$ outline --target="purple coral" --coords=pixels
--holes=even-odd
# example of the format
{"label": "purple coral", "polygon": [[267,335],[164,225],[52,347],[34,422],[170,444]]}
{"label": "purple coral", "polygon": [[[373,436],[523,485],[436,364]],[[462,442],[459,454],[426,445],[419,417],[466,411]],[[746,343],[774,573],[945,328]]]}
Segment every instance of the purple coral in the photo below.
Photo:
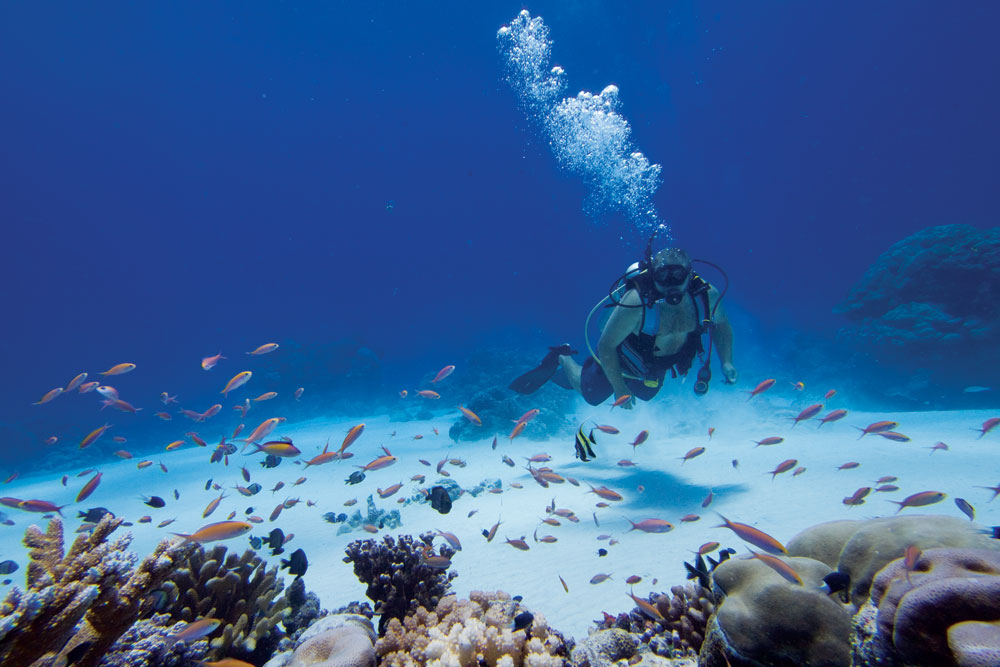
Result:
{"label": "purple coral", "polygon": [[[448,570],[424,564],[421,558],[424,548],[432,545],[433,534],[427,533],[420,536],[419,542],[409,535],[401,535],[397,540],[390,536],[385,536],[380,543],[371,539],[354,541],[348,545],[344,562],[353,563],[354,571],[359,580],[367,585],[366,594],[375,603],[377,612],[381,614],[378,633],[382,635],[390,619],[396,618],[402,621],[406,614],[420,606],[433,609],[450,588],[450,581],[458,575]],[[456,552],[446,544],[441,544],[437,554],[450,559]]]}

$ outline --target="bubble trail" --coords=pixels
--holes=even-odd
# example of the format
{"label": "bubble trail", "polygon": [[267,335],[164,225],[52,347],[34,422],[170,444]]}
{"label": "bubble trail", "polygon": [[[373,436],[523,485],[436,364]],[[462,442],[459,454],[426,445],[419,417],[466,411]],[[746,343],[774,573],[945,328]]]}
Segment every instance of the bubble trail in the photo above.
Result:
{"label": "bubble trail", "polygon": [[662,224],[651,199],[661,183],[661,166],[650,162],[632,143],[630,126],[620,112],[619,89],[613,85],[606,86],[598,95],[583,90],[574,97],[563,97],[567,88],[565,71],[560,67],[551,65],[552,47],[548,28],[540,17],[532,18],[527,10],[523,10],[509,25],[501,27],[497,35],[498,47],[505,62],[505,79],[515,92],[524,111],[543,131],[561,168],[583,180],[588,190],[583,206],[584,212],[594,220],[620,210],[628,221],[647,233]]}

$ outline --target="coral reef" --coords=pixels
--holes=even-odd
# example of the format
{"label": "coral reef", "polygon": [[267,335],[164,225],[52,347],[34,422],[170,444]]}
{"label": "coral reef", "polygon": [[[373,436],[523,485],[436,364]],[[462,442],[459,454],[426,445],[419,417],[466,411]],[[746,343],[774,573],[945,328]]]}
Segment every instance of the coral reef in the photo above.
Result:
{"label": "coral reef", "polygon": [[783,558],[801,577],[803,584],[791,583],[763,562],[756,559],[731,559],[719,565],[713,574],[713,585],[718,607],[709,622],[699,661],[700,667],[716,667],[764,664],[782,667],[809,665],[816,667],[845,667],[850,664],[850,616],[840,603],[822,594],[818,589],[832,569],[820,561],[802,557]]}
{"label": "coral reef", "polygon": [[306,591],[304,582],[301,577],[296,577],[285,591],[285,598],[288,605],[288,609],[283,620],[283,624],[287,637],[294,641],[309,627],[317,620],[327,615],[327,611],[321,608],[320,598],[314,593]]}
{"label": "coral reef", "polygon": [[630,612],[619,614],[615,617],[608,616],[596,626],[601,630],[614,628],[631,633],[634,637],[639,652],[647,650],[661,657],[672,658],[696,655],[702,646],[708,620],[715,609],[714,594],[696,583],[689,583],[683,586],[677,585],[672,587],[670,593],[653,593],[646,601],[656,608],[657,616],[636,606]]}
{"label": "coral reef", "polygon": [[923,366],[940,376],[963,377],[966,383],[988,384],[990,377],[986,369],[996,367],[998,358],[997,345],[1000,340],[1000,305],[995,296],[1000,290],[1000,228],[982,230],[966,225],[945,225],[926,229],[898,242],[881,255],[836,311],[858,322],[841,330],[839,337],[861,349],[868,349],[882,361],[892,359],[904,362],[919,354]]}
{"label": "coral reef", "polygon": [[376,635],[374,628],[367,618],[355,616],[340,616],[328,618],[330,622],[314,626],[317,630],[304,638],[302,642],[295,650],[288,665],[292,667],[304,667],[308,665],[315,665],[323,667],[375,667],[376,657],[374,646]]}
{"label": "coral reef", "polygon": [[[275,654],[263,667],[301,667],[305,665],[318,665],[330,667],[375,667],[374,645],[376,634],[370,619],[370,610],[366,610],[369,615],[338,611],[321,618],[302,631],[294,641],[283,640],[282,652]],[[358,604],[351,603],[350,608]]]}
{"label": "coral reef", "polygon": [[100,666],[129,667],[187,667],[194,661],[203,659],[209,647],[208,639],[203,639],[193,642],[175,642],[167,640],[168,635],[181,631],[187,623],[171,621],[168,614],[154,614],[152,617],[136,622],[112,645],[107,654],[101,657]]}
{"label": "coral reef", "polygon": [[395,618],[390,621],[385,633],[376,643],[375,650],[381,667],[411,667],[430,664],[469,667],[513,667],[523,665],[535,667],[555,667],[564,664],[569,648],[561,635],[549,627],[543,615],[535,613],[528,627],[513,631],[513,620],[523,609],[506,593],[472,591],[468,599],[459,600],[453,595],[446,596],[430,611],[422,605],[410,613],[401,621]]}
{"label": "coral reef", "polygon": [[324,515],[324,519],[331,523],[341,523],[337,531],[337,536],[357,530],[362,530],[366,524],[375,526],[379,528],[397,529],[402,525],[401,514],[398,509],[388,510],[378,508],[375,503],[373,495],[368,495],[366,505],[366,510],[364,514],[359,509],[349,516],[337,515],[331,512]]}
{"label": "coral reef", "polygon": [[174,620],[193,621],[206,616],[222,620],[219,630],[212,634],[208,655],[212,660],[227,656],[253,661],[264,659],[272,653],[281,637],[277,624],[283,621],[288,602],[282,593],[284,585],[276,567],[267,568],[266,563],[249,548],[241,555],[227,552],[226,547],[219,545],[210,550],[199,547],[174,569],[160,588],[167,596],[160,609]]}
{"label": "coral reef", "polygon": [[902,558],[893,561],[878,572],[871,587],[870,597],[854,619],[856,638],[854,645],[855,660],[865,664],[892,666],[917,664],[952,665],[1000,665],[1000,636],[996,623],[1000,618],[1000,550],[938,548],[924,551],[914,565],[913,571],[908,571]]}
{"label": "coral reef", "polygon": [[[424,547],[432,547],[434,533],[421,534],[419,542],[409,535],[401,535],[396,539],[386,535],[380,542],[371,539],[354,541],[348,545],[344,561],[353,564],[354,571],[359,580],[367,586],[366,594],[375,604],[376,612],[381,614],[379,625],[379,635],[383,634],[390,619],[401,619],[418,606],[433,609],[450,588],[450,581],[458,575],[443,568],[424,564],[422,557]],[[437,554],[449,559],[456,553],[446,544],[441,544]]]}
{"label": "coral reef", "polygon": [[850,598],[855,612],[867,599],[870,586],[877,572],[890,562],[903,556],[906,547],[912,545],[924,550],[941,547],[971,548],[1000,550],[1000,543],[976,531],[968,522],[953,517],[930,515],[909,515],[888,517],[855,522],[839,521],[819,524],[803,531],[788,541],[787,547],[790,555],[814,558],[851,577]]}
{"label": "coral reef", "polygon": [[75,667],[92,667],[129,628],[148,604],[147,594],[163,582],[180,561],[194,550],[194,545],[163,542],[136,566],[137,556],[127,551],[132,536],[125,535],[109,543],[108,538],[123,521],[106,515],[90,533],[78,535],[67,553],[63,553],[63,528],[60,519],[51,519],[45,534],[33,525],[26,531],[24,542],[30,551],[25,590],[13,589],[0,607],[0,664],[7,666],[52,664],[72,654]]}

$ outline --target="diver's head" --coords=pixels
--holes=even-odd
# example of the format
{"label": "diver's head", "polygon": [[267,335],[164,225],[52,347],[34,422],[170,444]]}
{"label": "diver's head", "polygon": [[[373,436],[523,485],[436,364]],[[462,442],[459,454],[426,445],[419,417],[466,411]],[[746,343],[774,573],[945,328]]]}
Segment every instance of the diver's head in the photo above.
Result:
{"label": "diver's head", "polygon": [[684,250],[677,248],[668,248],[659,252],[651,259],[650,268],[656,288],[663,296],[665,301],[671,305],[678,305],[687,291],[691,275],[691,259]]}

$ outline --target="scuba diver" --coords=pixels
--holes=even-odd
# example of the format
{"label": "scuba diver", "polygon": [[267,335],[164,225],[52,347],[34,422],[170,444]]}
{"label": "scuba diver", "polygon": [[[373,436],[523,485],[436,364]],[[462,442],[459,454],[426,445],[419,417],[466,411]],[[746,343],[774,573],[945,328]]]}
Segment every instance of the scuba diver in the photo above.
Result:
{"label": "scuba diver", "polygon": [[[607,300],[613,309],[602,331],[595,353],[592,349],[582,366],[570,356],[575,353],[568,344],[552,347],[539,366],[515,379],[508,387],[521,394],[532,394],[550,379],[560,386],[578,391],[590,405],[599,405],[614,393],[616,399],[629,396],[620,406],[631,410],[636,398],[647,401],[657,394],[668,370],[672,377],[685,376],[698,356],[702,361],[694,387],[696,395],[706,394],[711,377],[710,365],[713,343],[720,360],[725,383],[735,383],[739,374],[733,364],[733,332],[720,302],[729,284],[720,292],[692,270],[692,260],[683,249],[667,248],[652,256],[651,249],[659,228],[649,239],[643,261],[634,264],[613,284],[608,296],[595,306],[590,316]],[[702,336],[708,334],[707,350],[702,343]],[[712,266],[725,275],[719,267],[702,260],[695,260]]]}

